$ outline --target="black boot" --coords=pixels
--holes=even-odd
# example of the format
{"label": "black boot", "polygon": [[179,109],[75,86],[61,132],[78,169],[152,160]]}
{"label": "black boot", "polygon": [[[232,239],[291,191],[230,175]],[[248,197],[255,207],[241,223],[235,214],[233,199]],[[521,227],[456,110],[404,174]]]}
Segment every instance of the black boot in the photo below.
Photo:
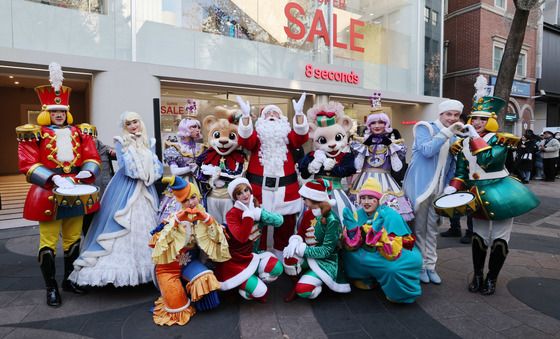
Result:
{"label": "black boot", "polygon": [[506,258],[509,251],[507,242],[502,239],[496,239],[493,243],[490,255],[489,262],[489,271],[485,280],[483,288],[480,292],[484,295],[491,295],[495,293],[496,286],[497,282],[497,278]]}
{"label": "black boot", "polygon": [[473,293],[480,292],[483,286],[483,272],[487,251],[487,246],[485,246],[483,239],[479,235],[475,233],[472,237],[472,257],[474,272],[473,281],[468,285],[468,290]]}
{"label": "black boot", "polygon": [[62,289],[68,292],[72,292],[76,294],[87,294],[87,291],[75,283],[68,279],[69,276],[72,272],[74,268],[72,263],[78,258],[79,254],[80,240],[71,245],[68,251],[64,251],[64,279],[62,285]]}
{"label": "black boot", "polygon": [[60,306],[62,302],[55,277],[55,257],[54,252],[51,248],[43,247],[39,252],[38,259],[43,277],[45,281],[47,293],[46,296],[47,305],[51,306],[56,307]]}

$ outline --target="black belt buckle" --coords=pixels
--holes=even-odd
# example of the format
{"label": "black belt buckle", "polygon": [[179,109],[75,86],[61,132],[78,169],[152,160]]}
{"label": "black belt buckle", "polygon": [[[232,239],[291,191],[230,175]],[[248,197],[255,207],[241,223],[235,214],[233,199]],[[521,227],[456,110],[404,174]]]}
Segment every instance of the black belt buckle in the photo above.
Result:
{"label": "black belt buckle", "polygon": [[280,177],[266,177],[266,175],[263,179],[263,188],[264,190],[275,191],[278,189]]}

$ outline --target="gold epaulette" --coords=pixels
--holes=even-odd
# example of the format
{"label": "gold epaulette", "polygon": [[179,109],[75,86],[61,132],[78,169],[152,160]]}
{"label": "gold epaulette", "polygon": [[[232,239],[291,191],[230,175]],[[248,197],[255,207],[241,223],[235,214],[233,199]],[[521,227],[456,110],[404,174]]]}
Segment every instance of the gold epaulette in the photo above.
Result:
{"label": "gold epaulette", "polygon": [[521,138],[510,133],[496,133],[497,140],[498,144],[503,145],[510,148],[516,148],[521,139]]}
{"label": "gold epaulette", "polygon": [[18,142],[19,141],[36,141],[40,139],[41,133],[41,127],[37,125],[30,124],[26,124],[21,126],[16,127],[16,133]]}
{"label": "gold epaulette", "polygon": [[80,129],[83,134],[92,135],[90,136],[97,137],[97,130],[95,126],[87,123],[82,123],[75,126]]}
{"label": "gold epaulette", "polygon": [[458,138],[450,147],[450,151],[453,155],[457,155],[458,154],[462,151],[463,145],[462,146],[464,138]]}

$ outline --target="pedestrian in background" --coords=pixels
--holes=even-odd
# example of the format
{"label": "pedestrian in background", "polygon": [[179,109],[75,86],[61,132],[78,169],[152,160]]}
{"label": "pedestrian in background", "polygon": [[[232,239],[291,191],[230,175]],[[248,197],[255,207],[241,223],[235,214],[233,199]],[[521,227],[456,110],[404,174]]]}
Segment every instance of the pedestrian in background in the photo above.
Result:
{"label": "pedestrian in background", "polygon": [[529,183],[531,176],[531,171],[533,167],[534,158],[537,151],[537,146],[535,142],[528,139],[526,135],[524,135],[521,140],[520,144],[518,146],[516,154],[516,168],[520,175],[523,183]]}
{"label": "pedestrian in background", "polygon": [[556,165],[559,154],[560,146],[560,142],[556,139],[554,137],[552,130],[548,129],[543,130],[544,138],[539,147],[542,153],[543,159],[544,181],[551,182],[555,182],[556,170]]}

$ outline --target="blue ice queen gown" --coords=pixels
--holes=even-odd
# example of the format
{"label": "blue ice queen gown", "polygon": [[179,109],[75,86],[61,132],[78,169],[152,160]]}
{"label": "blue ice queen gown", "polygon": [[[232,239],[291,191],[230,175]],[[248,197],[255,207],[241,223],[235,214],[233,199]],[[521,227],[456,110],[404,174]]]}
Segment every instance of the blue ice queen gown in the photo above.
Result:
{"label": "blue ice queen gown", "polygon": [[419,250],[414,244],[414,239],[411,235],[411,230],[400,214],[388,206],[381,204],[372,215],[368,215],[362,207],[354,213],[345,207],[343,221],[344,226],[343,239],[343,244],[345,248],[343,252],[344,268],[349,279],[361,281],[367,285],[377,280],[386,296],[390,301],[402,303],[412,303],[422,294],[419,279],[422,266],[422,256]]}
{"label": "blue ice queen gown", "polygon": [[114,138],[119,169],[108,185],[101,201],[101,209],[95,216],[82,245],[80,256],[74,263],[74,270],[69,279],[80,285],[101,286],[112,284],[116,286],[132,286],[152,281],[153,264],[151,257],[151,249],[146,245],[150,239],[150,231],[157,222],[158,198],[154,182],[162,177],[163,167],[155,154],[155,138],[150,140],[150,148],[146,147],[142,141],[128,136]]}

